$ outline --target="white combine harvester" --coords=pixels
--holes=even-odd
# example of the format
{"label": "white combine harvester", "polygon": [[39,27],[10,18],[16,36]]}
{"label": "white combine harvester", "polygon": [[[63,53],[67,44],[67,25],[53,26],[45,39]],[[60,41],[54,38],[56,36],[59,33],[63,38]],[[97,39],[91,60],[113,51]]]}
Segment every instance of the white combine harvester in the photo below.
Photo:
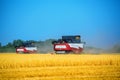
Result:
{"label": "white combine harvester", "polygon": [[24,43],[20,46],[16,47],[16,53],[33,53],[37,52],[37,47],[34,46],[34,43],[30,42],[25,42],[27,43]]}

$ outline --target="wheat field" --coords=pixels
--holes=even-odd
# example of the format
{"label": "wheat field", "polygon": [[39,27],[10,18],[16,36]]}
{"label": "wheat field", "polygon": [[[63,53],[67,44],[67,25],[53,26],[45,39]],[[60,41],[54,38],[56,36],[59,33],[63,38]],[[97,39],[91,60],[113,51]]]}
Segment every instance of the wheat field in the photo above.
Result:
{"label": "wheat field", "polygon": [[82,54],[25,54],[7,53],[1,53],[0,56],[0,80],[120,80],[120,54]]}

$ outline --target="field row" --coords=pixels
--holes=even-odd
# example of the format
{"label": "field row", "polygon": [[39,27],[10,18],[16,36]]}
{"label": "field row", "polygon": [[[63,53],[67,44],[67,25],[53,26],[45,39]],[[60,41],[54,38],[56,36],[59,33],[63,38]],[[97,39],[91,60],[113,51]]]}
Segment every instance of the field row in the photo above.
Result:
{"label": "field row", "polygon": [[1,54],[0,57],[0,69],[15,68],[30,67],[41,67],[56,66],[90,66],[88,65],[92,66],[91,65],[97,66],[102,65],[113,65],[120,66],[120,55],[69,55],[71,54],[67,55],[59,55],[43,54]]}
{"label": "field row", "polygon": [[34,78],[38,79],[51,80],[51,79],[56,80],[56,79],[58,80],[63,79],[67,80],[66,79],[72,80],[77,79],[75,80],[80,79],[97,79],[95,78],[102,79],[106,79],[110,78],[115,79],[119,79],[120,77],[120,67],[116,66],[69,66],[61,67],[57,66],[59,67],[40,67],[26,68],[10,69],[1,69],[0,72],[1,76],[0,74],[0,79],[34,79]]}

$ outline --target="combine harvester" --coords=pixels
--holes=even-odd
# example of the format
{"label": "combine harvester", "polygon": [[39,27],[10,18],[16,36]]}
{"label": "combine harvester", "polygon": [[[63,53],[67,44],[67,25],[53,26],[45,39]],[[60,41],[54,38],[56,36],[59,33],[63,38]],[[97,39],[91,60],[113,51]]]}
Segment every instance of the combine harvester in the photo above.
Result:
{"label": "combine harvester", "polygon": [[81,53],[83,50],[85,42],[81,42],[81,38],[80,35],[77,35],[73,36],[62,36],[62,39],[58,39],[57,41],[53,41],[52,43],[54,48],[55,53],[71,53],[69,52],[77,53]]}
{"label": "combine harvester", "polygon": [[34,46],[34,43],[30,42],[26,42],[21,45],[16,47],[16,53],[36,53],[37,51],[37,47]]}

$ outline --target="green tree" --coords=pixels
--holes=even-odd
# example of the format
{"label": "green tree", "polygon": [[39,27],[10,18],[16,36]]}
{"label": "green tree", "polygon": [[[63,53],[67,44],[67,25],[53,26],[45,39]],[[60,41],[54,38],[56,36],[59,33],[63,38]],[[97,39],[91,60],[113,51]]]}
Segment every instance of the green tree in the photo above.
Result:
{"label": "green tree", "polygon": [[13,42],[13,46],[16,47],[22,46],[22,45],[24,41],[19,39],[18,40],[14,40]]}
{"label": "green tree", "polygon": [[9,42],[6,46],[7,47],[14,47],[12,43]]}
{"label": "green tree", "polygon": [[2,45],[0,42],[0,47],[1,49]]}

